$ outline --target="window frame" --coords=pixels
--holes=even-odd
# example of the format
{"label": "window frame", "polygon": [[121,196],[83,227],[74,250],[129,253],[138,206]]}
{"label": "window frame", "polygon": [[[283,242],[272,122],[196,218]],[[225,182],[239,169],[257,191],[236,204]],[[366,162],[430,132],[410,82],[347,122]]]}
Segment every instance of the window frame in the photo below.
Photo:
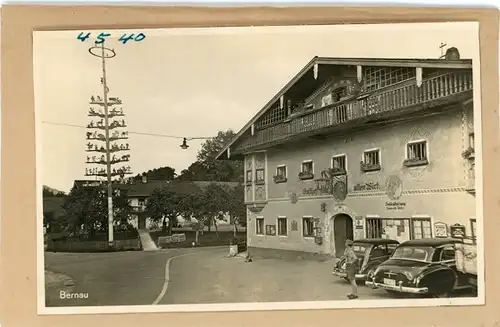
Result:
{"label": "window frame", "polygon": [[[301,220],[302,229],[301,233],[303,238],[309,238],[307,239],[313,238],[315,237],[314,226],[314,217],[312,216],[303,216]],[[312,226],[311,230],[311,234],[306,235],[305,233],[304,235],[305,228],[305,224],[306,220],[311,222]]]}
{"label": "window frame", "polygon": [[[263,216],[259,216],[254,220],[256,221],[255,226],[255,235],[262,236],[266,235],[265,234],[265,220]],[[259,222],[262,222],[261,231],[260,233],[259,231]]]}
{"label": "window frame", "polygon": [[[261,185],[265,184],[265,178],[266,180],[265,172],[265,168],[259,168],[255,169],[255,184],[257,185]],[[261,172],[262,172],[263,177],[262,179],[258,179],[258,173]]]}
{"label": "window frame", "polygon": [[347,154],[343,153],[341,154],[339,154],[333,155],[330,161],[330,168],[333,169],[334,169],[334,163],[335,159],[343,158],[344,162],[344,167],[340,169],[343,169],[343,173],[339,172],[338,173],[334,173],[334,175],[342,175],[347,174]]}
{"label": "window frame", "polygon": [[[432,218],[429,216],[412,216],[410,219],[410,227],[411,239],[416,239],[415,236],[415,227],[414,223],[417,221],[421,222],[429,222],[429,228],[430,234],[428,238],[433,238]],[[424,232],[423,223],[420,227],[420,230],[422,234],[422,239],[428,239],[424,237]]]}
{"label": "window frame", "polygon": [[[286,216],[278,216],[276,220],[276,235],[282,237],[288,237],[288,220]],[[281,234],[280,225],[280,221],[282,222],[284,219],[285,227],[285,234]]]}
{"label": "window frame", "polygon": [[[426,139],[416,139],[418,140],[414,140],[408,141],[405,145],[405,155],[404,166],[408,167],[408,168],[428,165],[430,161],[430,150],[429,141]],[[423,143],[425,147],[425,158],[418,160],[415,158],[410,158],[409,153],[410,155],[410,147],[413,145],[420,144]]]}
{"label": "window frame", "polygon": [[[381,148],[374,148],[370,149],[365,149],[361,155],[361,161],[362,165],[361,170],[365,173],[379,171],[382,169],[382,155]],[[367,167],[366,158],[366,154],[368,154],[369,153],[378,153],[378,163],[375,164],[371,167]]]}

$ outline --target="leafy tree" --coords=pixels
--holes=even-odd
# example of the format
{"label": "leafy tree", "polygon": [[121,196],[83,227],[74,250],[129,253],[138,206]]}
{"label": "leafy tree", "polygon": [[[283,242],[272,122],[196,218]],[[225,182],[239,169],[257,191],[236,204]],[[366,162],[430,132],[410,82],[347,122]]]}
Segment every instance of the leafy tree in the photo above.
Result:
{"label": "leafy tree", "polygon": [[245,188],[242,184],[238,184],[238,185],[231,189],[230,188],[230,192],[229,211],[230,215],[235,218],[238,218],[238,224],[241,226],[246,227],[246,206],[244,202],[244,192]]}
{"label": "leafy tree", "polygon": [[156,168],[143,173],[137,175],[133,177],[134,182],[135,181],[141,181],[143,176],[146,176],[147,179],[154,180],[164,180],[169,181],[175,179],[176,176],[175,169],[171,167],[167,166],[164,167]]}
{"label": "leafy tree", "polygon": [[[98,231],[108,231],[108,209],[107,190],[105,185],[101,186],[83,187],[74,187],[70,192],[66,198],[63,205],[68,219],[68,229],[72,232],[78,232],[82,224],[91,238]],[[114,221],[116,223],[123,224],[127,223],[132,212],[132,208],[129,203],[126,189],[115,190],[113,197]]]}
{"label": "leafy tree", "polygon": [[199,215],[199,210],[196,204],[197,202],[196,195],[201,195],[201,191],[198,186],[191,183],[187,183],[176,181],[167,184],[153,191],[146,204],[146,211],[150,213],[150,218],[157,223],[162,222],[163,230],[168,232],[168,235],[171,235],[173,226],[177,225],[178,221],[178,216],[182,216],[188,219],[194,215]]}
{"label": "leafy tree", "polygon": [[183,180],[188,180],[230,182],[243,181],[243,169],[241,161],[227,160],[215,160],[216,155],[234,138],[235,134],[231,129],[226,131],[219,131],[217,135],[214,138],[206,140],[202,145],[197,155],[197,161],[191,165],[188,169],[182,171],[178,179]]}
{"label": "leafy tree", "polygon": [[204,189],[203,196],[203,204],[204,211],[206,215],[204,220],[204,224],[208,226],[208,231],[211,232],[211,225],[213,224],[215,228],[218,238],[217,221],[219,220],[223,220],[225,214],[230,212],[231,193],[231,189],[227,185],[219,184],[214,182],[210,184]]}

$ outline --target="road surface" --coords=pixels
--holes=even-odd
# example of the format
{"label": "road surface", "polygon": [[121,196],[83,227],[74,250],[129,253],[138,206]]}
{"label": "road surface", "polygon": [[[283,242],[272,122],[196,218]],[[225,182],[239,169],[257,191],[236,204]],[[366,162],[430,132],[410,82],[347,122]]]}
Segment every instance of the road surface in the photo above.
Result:
{"label": "road surface", "polygon": [[[331,274],[332,263],[305,260],[293,261],[273,259],[256,259],[248,264],[242,257],[228,258],[228,247],[218,248],[174,249],[155,252],[130,252],[83,254],[46,253],[46,269],[51,271],[69,276],[76,283],[72,288],[52,286],[46,288],[46,303],[47,307],[58,306],[91,306],[189,304],[294,301],[314,301],[345,300],[350,290],[349,284]],[[359,286],[360,299],[394,299],[383,290],[374,290],[365,286]],[[68,298],[61,295],[61,289],[70,294],[80,294],[84,298]]]}

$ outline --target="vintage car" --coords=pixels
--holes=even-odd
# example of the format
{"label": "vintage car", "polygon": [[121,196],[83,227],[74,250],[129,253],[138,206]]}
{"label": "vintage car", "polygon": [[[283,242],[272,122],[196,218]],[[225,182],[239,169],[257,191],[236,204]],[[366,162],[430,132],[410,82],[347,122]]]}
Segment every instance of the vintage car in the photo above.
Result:
{"label": "vintage car", "polygon": [[401,243],[388,260],[381,264],[375,269],[369,272],[365,284],[374,288],[382,288],[391,293],[395,294],[402,293],[435,297],[449,297],[451,293],[459,289],[470,288],[466,275],[457,270],[455,258],[455,245],[463,242],[459,239],[443,238],[430,238],[426,239],[411,240]]}
{"label": "vintage car", "polygon": [[[353,249],[357,256],[359,261],[358,266],[358,270],[355,276],[356,280],[365,281],[368,272],[376,267],[381,263],[387,260],[399,244],[399,242],[395,240],[389,239],[374,238],[372,239],[360,239],[353,241]],[[347,274],[345,270],[345,259],[343,256],[335,265],[332,274],[342,278],[346,279]]]}

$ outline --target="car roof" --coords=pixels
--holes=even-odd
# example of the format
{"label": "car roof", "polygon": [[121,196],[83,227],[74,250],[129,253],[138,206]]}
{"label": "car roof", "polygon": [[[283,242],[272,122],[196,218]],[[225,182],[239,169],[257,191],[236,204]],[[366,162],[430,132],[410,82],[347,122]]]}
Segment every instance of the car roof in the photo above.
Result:
{"label": "car roof", "polygon": [[394,244],[398,244],[400,243],[396,240],[391,239],[375,238],[366,238],[364,239],[358,239],[353,241],[354,244],[359,243],[367,243],[377,245]]}
{"label": "car roof", "polygon": [[463,241],[459,239],[451,238],[426,238],[422,239],[417,239],[406,241],[402,243],[401,242],[401,246],[425,246],[438,247],[443,245],[459,243],[463,243]]}

